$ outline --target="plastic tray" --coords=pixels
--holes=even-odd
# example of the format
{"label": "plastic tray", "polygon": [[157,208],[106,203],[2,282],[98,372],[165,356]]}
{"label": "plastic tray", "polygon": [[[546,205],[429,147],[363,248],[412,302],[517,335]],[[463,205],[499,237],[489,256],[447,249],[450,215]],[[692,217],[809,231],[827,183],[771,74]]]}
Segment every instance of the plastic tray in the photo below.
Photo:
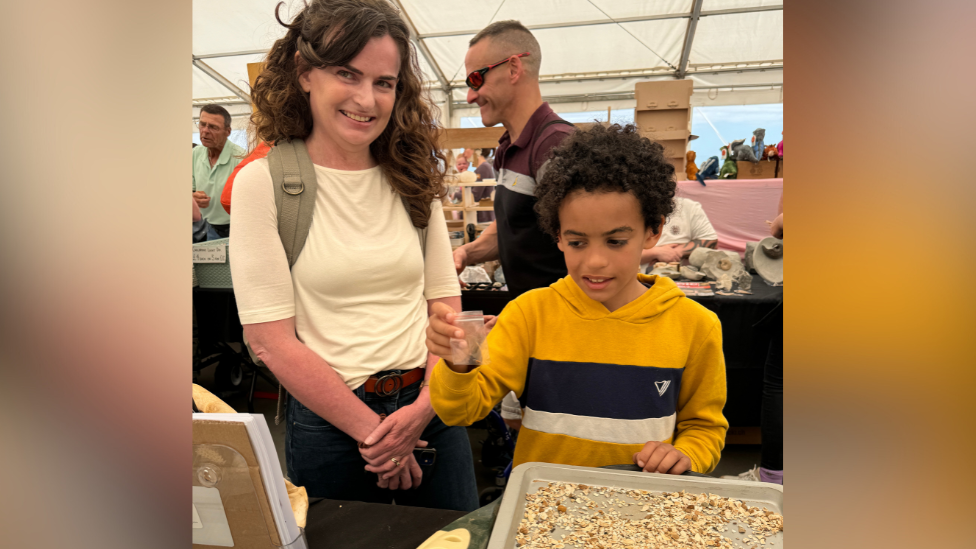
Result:
{"label": "plastic tray", "polygon": [[[763,507],[778,513],[783,514],[783,486],[768,483],[614,470],[533,462],[520,465],[513,470],[509,479],[490,538],[487,549],[513,549],[517,547],[515,540],[518,526],[524,514],[525,495],[536,491],[552,482],[583,483],[591,486],[635,489],[653,492],[671,492],[683,490],[696,493],[710,493],[741,500],[753,506]],[[783,549],[783,532],[779,532],[772,539],[775,545],[765,544],[762,549]],[[746,548],[751,545],[733,539],[733,546]],[[630,499],[621,494],[619,498],[624,501]],[[635,508],[634,517],[639,514]]]}

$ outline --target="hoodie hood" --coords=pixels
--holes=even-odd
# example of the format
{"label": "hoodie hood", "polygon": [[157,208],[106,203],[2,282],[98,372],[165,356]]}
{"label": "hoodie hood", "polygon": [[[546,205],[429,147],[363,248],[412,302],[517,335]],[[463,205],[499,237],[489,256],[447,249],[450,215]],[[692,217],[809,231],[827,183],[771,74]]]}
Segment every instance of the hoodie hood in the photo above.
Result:
{"label": "hoodie hood", "polygon": [[651,287],[638,298],[615,311],[611,312],[601,303],[592,299],[582,290],[571,276],[564,277],[550,286],[565,302],[572,311],[582,318],[590,320],[609,318],[639,324],[649,322],[687,297],[670,278],[653,275],[637,274],[638,281]]}

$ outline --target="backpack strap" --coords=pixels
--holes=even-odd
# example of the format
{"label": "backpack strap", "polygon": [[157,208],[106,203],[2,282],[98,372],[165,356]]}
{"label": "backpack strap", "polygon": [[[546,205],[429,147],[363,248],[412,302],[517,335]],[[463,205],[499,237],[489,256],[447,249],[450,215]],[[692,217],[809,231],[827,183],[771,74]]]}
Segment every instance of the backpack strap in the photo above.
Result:
{"label": "backpack strap", "polygon": [[[304,140],[297,139],[289,141],[279,141],[269,152],[267,156],[274,191],[279,235],[288,260],[289,270],[293,267],[303,248],[311,225],[317,190],[317,182],[313,164],[310,158]],[[279,383],[278,398],[275,422],[277,426],[284,418],[288,394],[285,388]]]}
{"label": "backpack strap", "polygon": [[317,189],[317,183],[314,168],[303,140],[296,139],[286,142],[279,142],[272,148],[267,157],[272,178],[277,212],[279,234],[288,260],[289,268],[293,267],[303,248],[311,225]]}
{"label": "backpack strap", "polygon": [[575,128],[575,125],[560,118],[555,120],[552,120],[538,127],[534,134],[532,142],[529,149],[529,174],[534,180],[536,176],[536,169],[534,163],[534,152],[536,144],[536,141],[543,131],[548,127],[555,124],[562,124],[571,126]]}

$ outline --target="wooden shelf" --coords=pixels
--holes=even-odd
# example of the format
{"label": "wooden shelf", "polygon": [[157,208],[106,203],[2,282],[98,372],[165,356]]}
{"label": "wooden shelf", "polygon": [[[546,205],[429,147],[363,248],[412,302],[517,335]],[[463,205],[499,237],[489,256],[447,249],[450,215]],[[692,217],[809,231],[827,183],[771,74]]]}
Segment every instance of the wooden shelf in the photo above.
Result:
{"label": "wooden shelf", "polygon": [[444,184],[448,186],[457,187],[471,187],[496,186],[498,182],[494,179],[491,179],[480,181],[465,183],[453,181],[450,181],[447,179],[455,176],[446,176],[445,179]]}
{"label": "wooden shelf", "polygon": [[[451,187],[459,187],[463,196],[462,204],[458,205],[450,204],[442,204],[443,211],[448,212],[462,212],[462,219],[453,221],[461,221],[464,227],[470,224],[478,224],[476,212],[494,212],[494,206],[479,206],[480,201],[474,201],[472,187],[496,187],[497,181],[493,179],[486,180],[479,182],[474,182],[464,183],[453,181],[454,176],[445,176],[444,185]],[[464,239],[465,244],[469,242],[467,231],[463,231]],[[448,220],[449,223],[453,220]]]}

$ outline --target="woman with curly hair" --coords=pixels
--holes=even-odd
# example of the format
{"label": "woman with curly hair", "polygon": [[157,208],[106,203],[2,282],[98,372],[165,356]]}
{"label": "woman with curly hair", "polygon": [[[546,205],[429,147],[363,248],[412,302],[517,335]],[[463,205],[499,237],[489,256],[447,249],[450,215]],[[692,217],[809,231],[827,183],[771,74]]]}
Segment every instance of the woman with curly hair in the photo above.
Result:
{"label": "woman with curly hair", "polygon": [[440,201],[443,174],[436,151],[436,127],[407,28],[395,9],[385,0],[313,0],[287,24],[275,14],[288,33],[274,44],[252,89],[254,138],[269,145],[287,142],[307,147],[317,182],[312,221],[303,249],[290,270],[279,232],[272,179],[267,158],[252,161],[238,173],[233,189],[231,268],[241,321],[253,351],[270,368],[290,394],[286,410],[286,458],[289,477],[315,497],[466,510],[478,507],[470,445],[464,428],[447,426],[434,415],[425,382],[436,360],[423,346],[429,306],[440,301],[460,309],[460,293]]}

